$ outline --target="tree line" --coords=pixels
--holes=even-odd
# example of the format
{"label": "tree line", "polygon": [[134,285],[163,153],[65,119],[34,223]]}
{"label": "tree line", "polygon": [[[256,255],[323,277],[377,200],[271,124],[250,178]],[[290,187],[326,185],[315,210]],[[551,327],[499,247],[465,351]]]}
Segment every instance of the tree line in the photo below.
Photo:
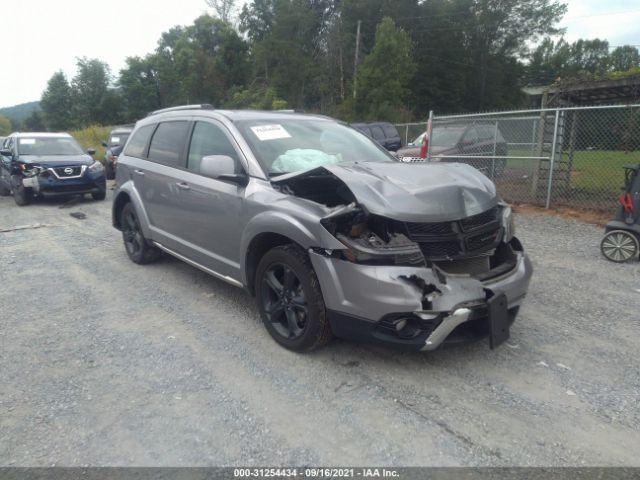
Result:
{"label": "tree line", "polygon": [[124,68],[116,74],[100,59],[78,58],[76,75],[69,80],[62,71],[54,73],[41,97],[41,109],[26,121],[51,130],[66,130],[93,124],[111,125],[133,122],[154,110],[180,104],[209,103],[220,108],[295,109],[332,115],[350,121],[386,120],[398,122],[426,118],[429,110],[452,113],[523,106],[522,87],[527,84],[546,84],[561,76],[638,68],[640,62],[637,48],[628,46],[611,50],[606,40],[581,40],[571,44],[558,37],[563,32],[557,27],[567,8],[558,0],[278,0],[251,0],[235,15],[235,0],[207,0],[214,13],[201,16],[189,26],[175,26],[161,35],[155,50],[143,57],[128,57]]}

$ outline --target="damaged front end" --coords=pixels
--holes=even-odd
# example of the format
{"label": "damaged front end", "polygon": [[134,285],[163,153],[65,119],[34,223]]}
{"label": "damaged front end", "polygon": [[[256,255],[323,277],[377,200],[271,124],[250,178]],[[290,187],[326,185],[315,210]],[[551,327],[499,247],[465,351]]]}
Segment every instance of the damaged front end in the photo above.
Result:
{"label": "damaged front end", "polygon": [[291,194],[326,205],[332,212],[320,221],[322,226],[344,245],[344,249],[311,248],[310,256],[321,285],[333,330],[337,336],[383,343],[419,350],[432,350],[446,342],[462,341],[489,336],[492,349],[508,337],[508,330],[526,293],[532,269],[520,243],[515,237],[511,208],[495,200],[490,208],[475,214],[453,220],[415,222],[416,216],[399,214],[400,219],[381,215],[379,205],[373,205],[377,213],[371,213],[367,199],[353,193],[333,172],[318,172],[279,185]]}
{"label": "damaged front end", "polygon": [[[500,205],[478,215],[457,221],[430,223],[403,222],[367,214],[365,210],[352,205],[343,212],[323,219],[322,224],[346,247],[341,250],[315,252],[320,258],[315,259],[314,266],[327,272],[333,286],[338,282],[342,291],[328,296],[338,303],[328,302],[337,309],[329,316],[339,316],[339,320],[332,322],[338,335],[346,324],[354,321],[344,319],[345,315],[378,320],[367,332],[374,339],[399,345],[418,346],[424,350],[436,348],[445,341],[466,340],[489,335],[493,346],[498,344],[498,336],[504,337],[515,317],[519,305],[526,292],[530,272],[520,244],[514,236],[509,206]],[[491,315],[491,311],[504,296],[504,309]]]}

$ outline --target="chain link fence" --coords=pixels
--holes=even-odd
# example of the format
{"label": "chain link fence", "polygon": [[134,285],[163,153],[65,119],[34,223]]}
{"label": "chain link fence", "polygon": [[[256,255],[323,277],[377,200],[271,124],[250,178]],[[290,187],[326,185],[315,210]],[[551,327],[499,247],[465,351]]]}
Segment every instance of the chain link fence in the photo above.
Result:
{"label": "chain link fence", "polygon": [[[640,164],[640,104],[627,106],[580,107],[447,116],[432,115],[432,130],[428,151],[428,161],[467,163],[479,169],[495,182],[502,197],[509,202],[533,204],[547,207],[564,206],[611,212],[616,206],[623,182],[623,165]],[[407,146],[398,152],[398,156],[408,161],[416,161],[416,152],[427,122],[396,125]]]}

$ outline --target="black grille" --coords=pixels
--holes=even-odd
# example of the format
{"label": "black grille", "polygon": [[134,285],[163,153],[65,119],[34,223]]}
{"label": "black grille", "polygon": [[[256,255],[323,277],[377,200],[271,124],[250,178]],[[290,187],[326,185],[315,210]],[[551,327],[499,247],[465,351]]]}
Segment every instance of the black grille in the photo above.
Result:
{"label": "black grille", "polygon": [[498,212],[498,207],[494,207],[494,208],[485,212],[463,219],[460,222],[461,226],[464,231],[468,231],[473,230],[479,228],[496,221]]}
{"label": "black grille", "polygon": [[452,241],[432,242],[423,242],[419,244],[424,256],[427,258],[447,258],[457,256],[461,254],[460,242],[453,240]]}
{"label": "black grille", "polygon": [[413,238],[426,236],[443,235],[448,235],[454,233],[452,222],[443,222],[439,223],[406,223],[407,229],[410,237]]}
{"label": "black grille", "polygon": [[[82,168],[81,166],[74,166],[70,167],[58,167],[54,168],[55,172],[56,172],[57,176],[62,178],[67,177],[77,176],[81,174]],[[68,169],[72,170],[70,172],[64,171]]]}
{"label": "black grille", "polygon": [[473,236],[469,237],[467,240],[467,250],[471,252],[487,248],[493,245],[496,241],[500,230],[498,228],[493,230],[489,231]]}
{"label": "black grille", "polygon": [[495,246],[501,229],[499,219],[500,207],[495,207],[487,211],[458,221],[433,223],[405,223],[407,234],[411,240],[418,243],[426,259],[435,260],[451,259],[468,257],[471,253],[475,254],[482,253]]}

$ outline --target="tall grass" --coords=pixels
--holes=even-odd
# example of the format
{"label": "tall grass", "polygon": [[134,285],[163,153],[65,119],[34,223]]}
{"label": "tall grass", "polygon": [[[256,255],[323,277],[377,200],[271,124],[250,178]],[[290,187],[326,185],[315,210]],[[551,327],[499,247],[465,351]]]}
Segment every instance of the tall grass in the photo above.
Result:
{"label": "tall grass", "polygon": [[93,125],[83,129],[71,131],[69,132],[78,142],[83,148],[85,150],[92,148],[96,150],[94,157],[94,159],[104,163],[105,148],[102,146],[102,142],[107,140],[109,133],[113,127]]}

